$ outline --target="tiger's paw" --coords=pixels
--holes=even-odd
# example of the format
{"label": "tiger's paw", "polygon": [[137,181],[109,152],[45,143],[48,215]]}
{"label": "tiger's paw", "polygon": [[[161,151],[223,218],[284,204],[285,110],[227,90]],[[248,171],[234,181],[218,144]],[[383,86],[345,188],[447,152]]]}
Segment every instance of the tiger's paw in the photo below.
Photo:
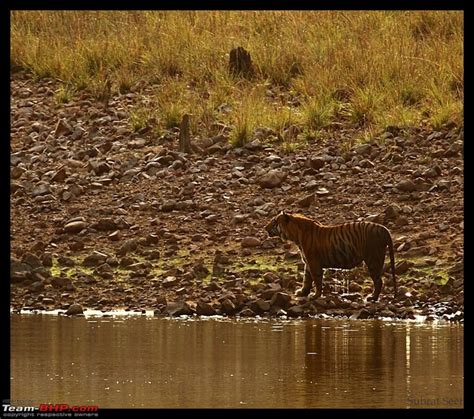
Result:
{"label": "tiger's paw", "polygon": [[295,294],[297,296],[308,296],[309,292],[310,294],[310,289],[305,289],[304,287],[299,289],[298,289]]}

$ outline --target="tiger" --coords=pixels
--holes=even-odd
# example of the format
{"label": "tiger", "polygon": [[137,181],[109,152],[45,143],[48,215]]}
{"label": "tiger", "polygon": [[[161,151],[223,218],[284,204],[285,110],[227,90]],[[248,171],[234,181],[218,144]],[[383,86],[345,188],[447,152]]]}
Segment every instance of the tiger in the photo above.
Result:
{"label": "tiger", "polygon": [[367,298],[372,301],[377,301],[383,286],[382,277],[386,250],[388,246],[390,258],[391,271],[394,287],[394,296],[396,297],[397,290],[395,274],[395,262],[393,244],[389,230],[385,226],[371,222],[351,222],[335,225],[324,225],[312,219],[300,214],[292,214],[282,211],[264,227],[270,237],[278,236],[283,240],[293,241],[298,246],[305,267],[303,285],[295,294],[307,297],[310,292],[314,281],[316,288],[315,298],[319,298],[322,294],[323,268],[330,268],[351,269],[359,265],[364,261],[374,284],[373,294]]}

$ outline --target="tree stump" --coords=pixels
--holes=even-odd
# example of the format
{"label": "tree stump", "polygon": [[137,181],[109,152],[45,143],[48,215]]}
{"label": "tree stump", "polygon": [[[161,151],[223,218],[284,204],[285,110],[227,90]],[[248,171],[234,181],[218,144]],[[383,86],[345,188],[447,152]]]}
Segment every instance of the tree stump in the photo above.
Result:
{"label": "tree stump", "polygon": [[242,47],[238,47],[230,50],[229,65],[229,71],[231,75],[236,76],[242,76],[247,78],[251,78],[254,74],[254,70],[249,52]]}
{"label": "tree stump", "polygon": [[188,114],[184,114],[182,120],[180,127],[179,142],[179,151],[182,152],[190,154],[193,152],[190,137],[189,127],[190,121],[190,115]]}

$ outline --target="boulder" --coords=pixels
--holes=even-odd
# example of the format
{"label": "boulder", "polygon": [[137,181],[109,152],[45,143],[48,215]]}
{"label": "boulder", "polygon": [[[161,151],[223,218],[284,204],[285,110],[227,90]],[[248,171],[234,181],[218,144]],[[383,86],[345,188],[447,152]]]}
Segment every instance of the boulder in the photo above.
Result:
{"label": "boulder", "polygon": [[74,303],[70,305],[70,306],[65,313],[67,315],[82,315],[83,313],[83,308],[80,304]]}
{"label": "boulder", "polygon": [[263,188],[274,188],[280,186],[286,178],[288,173],[277,169],[273,169],[262,175],[258,180],[258,184]]}

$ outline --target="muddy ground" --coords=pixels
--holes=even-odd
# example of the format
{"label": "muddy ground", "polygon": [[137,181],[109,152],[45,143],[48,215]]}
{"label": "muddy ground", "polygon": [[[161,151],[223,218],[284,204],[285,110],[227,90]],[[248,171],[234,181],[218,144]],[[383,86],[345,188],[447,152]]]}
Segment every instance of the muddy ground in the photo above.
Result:
{"label": "muddy ground", "polygon": [[[359,128],[343,123],[332,124],[321,138],[314,138],[292,152],[284,152],[275,133],[264,127],[256,130],[255,139],[242,148],[232,148],[228,142],[230,127],[217,123],[218,134],[209,139],[194,132],[193,143],[200,149],[192,155],[177,153],[179,129],[159,134],[146,127],[134,133],[129,118],[135,108],[154,95],[154,87],[112,97],[107,106],[84,93],[77,93],[69,103],[59,104],[55,93],[61,86],[53,80],[35,80],[26,73],[15,73],[11,82],[11,308],[39,310],[62,309],[71,315],[89,309],[155,310],[156,315],[215,314],[246,316],[322,316],[363,318],[382,317],[460,320],[464,319],[463,262],[463,127],[447,126],[437,131],[410,127],[389,127],[370,142],[346,147]],[[373,289],[365,266],[349,271],[326,270],[323,296],[316,300],[294,295],[302,280],[302,265],[295,245],[268,238],[263,226],[281,209],[300,212],[325,223],[364,220],[378,221],[389,228],[394,238],[399,294],[395,299],[389,273],[384,275],[385,285],[378,303],[365,301]]]}

